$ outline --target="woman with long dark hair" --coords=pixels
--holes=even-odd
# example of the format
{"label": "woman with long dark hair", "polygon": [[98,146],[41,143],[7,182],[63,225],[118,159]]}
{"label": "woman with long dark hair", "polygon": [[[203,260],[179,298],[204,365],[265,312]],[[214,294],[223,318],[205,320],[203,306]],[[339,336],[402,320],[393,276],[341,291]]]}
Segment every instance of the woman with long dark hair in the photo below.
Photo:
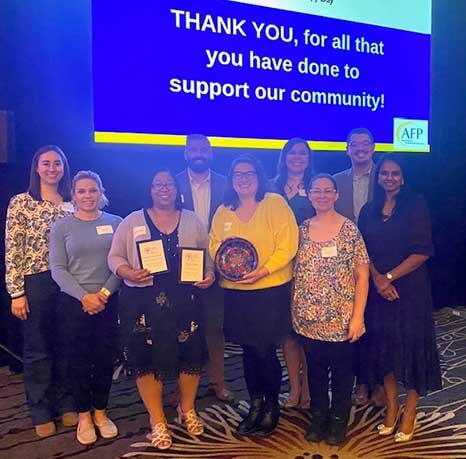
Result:
{"label": "woman with long dark hair", "polygon": [[6,222],[6,252],[5,256],[6,270],[6,286],[12,300],[11,305],[12,314],[21,320],[24,340],[23,352],[25,389],[31,416],[37,435],[43,437],[52,435],[57,431],[53,420],[57,415],[61,415],[64,426],[74,426],[77,421],[74,405],[65,376],[66,363],[62,351],[61,335],[57,318],[59,308],[58,287],[51,277],[49,265],[49,247],[48,234],[53,223],[71,213],[73,209],[71,202],[69,169],[66,157],[61,149],[53,144],[38,148],[32,159],[29,184],[27,192],[13,196],[9,203]]}
{"label": "woman with long dark hair", "polygon": [[[172,441],[168,428],[162,401],[163,382],[166,377],[177,377],[181,395],[177,410],[179,419],[186,427],[189,434],[197,436],[203,433],[204,425],[196,415],[195,402],[202,367],[207,357],[207,353],[203,329],[199,289],[205,289],[211,286],[215,279],[212,260],[207,256],[205,278],[193,284],[180,284],[180,247],[206,249],[208,244],[207,230],[195,213],[181,208],[179,188],[174,175],[169,169],[161,168],[154,173],[151,186],[151,207],[130,213],[122,222],[115,233],[108,259],[111,270],[124,281],[119,301],[119,311],[122,335],[126,346],[129,363],[136,373],[136,380],[139,393],[150,416],[152,446],[162,450],[170,448]],[[168,271],[154,275],[142,267],[138,252],[138,244],[143,242],[160,240],[164,250]]]}
{"label": "woman with long dark hair", "polygon": [[291,327],[289,310],[292,261],[297,249],[298,232],[295,217],[284,199],[275,193],[266,193],[267,181],[261,165],[254,157],[243,155],[234,160],[230,168],[223,205],[219,207],[214,216],[210,234],[210,252],[213,258],[226,239],[239,237],[246,240],[255,248],[258,258],[256,267],[235,280],[229,280],[223,275],[220,284],[225,290],[225,336],[242,346],[244,373],[250,400],[250,411],[239,425],[237,431],[242,434],[268,435],[272,433],[279,420],[278,398],[281,384],[281,367],[276,354],[276,346],[285,338]]}
{"label": "woman with long dark hair", "polygon": [[368,336],[368,354],[369,373],[374,381],[383,380],[386,393],[387,405],[384,422],[377,427],[379,435],[391,435],[396,431],[399,414],[398,383],[402,384],[407,392],[406,402],[395,437],[396,442],[409,441],[413,437],[416,425],[416,409],[420,395],[424,395],[428,391],[441,389],[441,379],[432,314],[432,302],[430,282],[426,262],[433,254],[430,219],[426,203],[423,198],[411,192],[406,185],[401,163],[394,155],[382,157],[376,168],[377,182],[373,201],[364,205],[359,218],[359,226],[366,242],[370,259],[371,282],[367,312]]}
{"label": "woman with long dark hair", "polygon": [[307,196],[306,187],[310,180],[314,174],[313,157],[311,148],[306,140],[298,136],[287,141],[282,149],[278,160],[277,169],[277,174],[271,181],[272,191],[277,192],[283,196],[288,202],[295,215],[298,225],[299,225],[305,220],[315,215],[315,211]]}
{"label": "woman with long dark hair", "polygon": [[[291,139],[285,143],[280,154],[277,167],[277,175],[271,182],[272,191],[276,191],[286,199],[295,216],[298,225],[315,215],[315,211],[307,196],[306,186],[314,174],[312,151],[307,141],[302,138],[297,137]],[[289,378],[290,392],[288,397],[283,406],[287,408],[309,408],[309,392],[307,374],[307,365],[304,351],[296,335],[291,330],[289,335],[284,339],[283,350]]]}

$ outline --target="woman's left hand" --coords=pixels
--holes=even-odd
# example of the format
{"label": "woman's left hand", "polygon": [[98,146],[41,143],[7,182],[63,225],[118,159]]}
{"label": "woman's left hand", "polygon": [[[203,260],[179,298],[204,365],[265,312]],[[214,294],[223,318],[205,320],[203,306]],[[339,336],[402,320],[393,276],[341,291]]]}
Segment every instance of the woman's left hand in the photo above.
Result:
{"label": "woman's left hand", "polygon": [[389,301],[394,301],[400,298],[398,293],[396,289],[393,285],[389,285],[385,290],[377,292],[383,297],[383,298]]}
{"label": "woman's left hand", "polygon": [[372,278],[378,293],[387,289],[391,284],[391,280],[389,280],[386,276],[386,275],[379,273],[372,277]]}
{"label": "woman's left hand", "polygon": [[90,315],[98,314],[105,309],[106,299],[104,301],[101,297],[99,293],[86,293],[81,300],[82,306],[82,310]]}
{"label": "woman's left hand", "polygon": [[362,337],[362,336],[365,332],[365,328],[364,319],[360,319],[352,317],[349,323],[348,331],[348,335],[347,339],[352,343],[353,343]]}
{"label": "woman's left hand", "polygon": [[214,273],[210,272],[208,272],[205,278],[201,281],[194,283],[194,286],[202,289],[206,289],[210,287],[214,282],[215,281],[215,277]]}
{"label": "woman's left hand", "polygon": [[242,280],[236,281],[237,284],[252,284],[258,281],[269,274],[269,272],[266,267],[263,267],[256,269],[247,274],[243,276]]}

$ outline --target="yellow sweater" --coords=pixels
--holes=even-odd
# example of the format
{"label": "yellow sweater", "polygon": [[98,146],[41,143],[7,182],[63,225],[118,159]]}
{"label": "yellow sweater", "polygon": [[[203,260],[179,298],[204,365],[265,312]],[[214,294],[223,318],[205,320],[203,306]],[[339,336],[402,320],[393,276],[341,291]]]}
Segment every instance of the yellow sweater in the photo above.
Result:
{"label": "yellow sweater", "polygon": [[213,218],[209,239],[209,250],[213,259],[223,240],[232,237],[241,237],[252,243],[258,252],[258,268],[265,266],[270,274],[253,284],[248,285],[235,283],[224,278],[220,280],[220,285],[225,288],[243,290],[256,290],[281,285],[291,280],[292,276],[292,261],[297,251],[298,241],[298,229],[294,215],[284,198],[274,193],[266,193],[264,199],[259,204],[254,214],[247,223],[240,220],[234,211],[222,205],[217,210]]}

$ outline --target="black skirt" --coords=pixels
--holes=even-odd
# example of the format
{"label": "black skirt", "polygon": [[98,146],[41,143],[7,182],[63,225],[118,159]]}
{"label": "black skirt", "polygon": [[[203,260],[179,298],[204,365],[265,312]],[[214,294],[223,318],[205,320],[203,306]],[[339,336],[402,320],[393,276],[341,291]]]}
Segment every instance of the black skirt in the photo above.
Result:
{"label": "black skirt", "polygon": [[148,287],[140,288],[123,286],[119,303],[120,326],[122,343],[127,366],[139,376],[152,373],[157,378],[176,377],[181,372],[192,374],[200,374],[203,365],[207,359],[207,352],[202,321],[200,298],[194,287],[187,285],[178,285],[176,290],[164,289],[158,282],[158,287]]}
{"label": "black skirt", "polygon": [[258,290],[243,290],[225,289],[225,315],[224,332],[227,339],[243,346],[251,346],[264,349],[281,343],[292,331],[290,309],[291,289],[290,291],[291,282],[282,285]]}

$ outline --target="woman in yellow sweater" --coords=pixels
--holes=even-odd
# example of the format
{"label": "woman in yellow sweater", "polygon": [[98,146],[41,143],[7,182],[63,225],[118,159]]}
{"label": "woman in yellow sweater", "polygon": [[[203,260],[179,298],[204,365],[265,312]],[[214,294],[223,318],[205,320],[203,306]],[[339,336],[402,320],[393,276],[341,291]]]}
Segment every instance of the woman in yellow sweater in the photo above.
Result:
{"label": "woman in yellow sweater", "polygon": [[290,283],[292,275],[292,260],[296,253],[298,241],[298,229],[294,215],[284,199],[277,194],[266,192],[266,178],[261,165],[255,158],[245,155],[234,160],[230,169],[223,205],[219,207],[213,219],[210,235],[210,254],[215,257],[223,241],[234,236],[245,239],[257,250],[257,267],[235,280],[221,279],[220,284],[225,290],[225,336],[242,346],[245,379],[251,402],[249,413],[238,426],[238,433],[267,436],[276,428],[279,416],[278,398],[281,382],[281,367],[276,354],[276,345],[282,341],[290,331]]}

